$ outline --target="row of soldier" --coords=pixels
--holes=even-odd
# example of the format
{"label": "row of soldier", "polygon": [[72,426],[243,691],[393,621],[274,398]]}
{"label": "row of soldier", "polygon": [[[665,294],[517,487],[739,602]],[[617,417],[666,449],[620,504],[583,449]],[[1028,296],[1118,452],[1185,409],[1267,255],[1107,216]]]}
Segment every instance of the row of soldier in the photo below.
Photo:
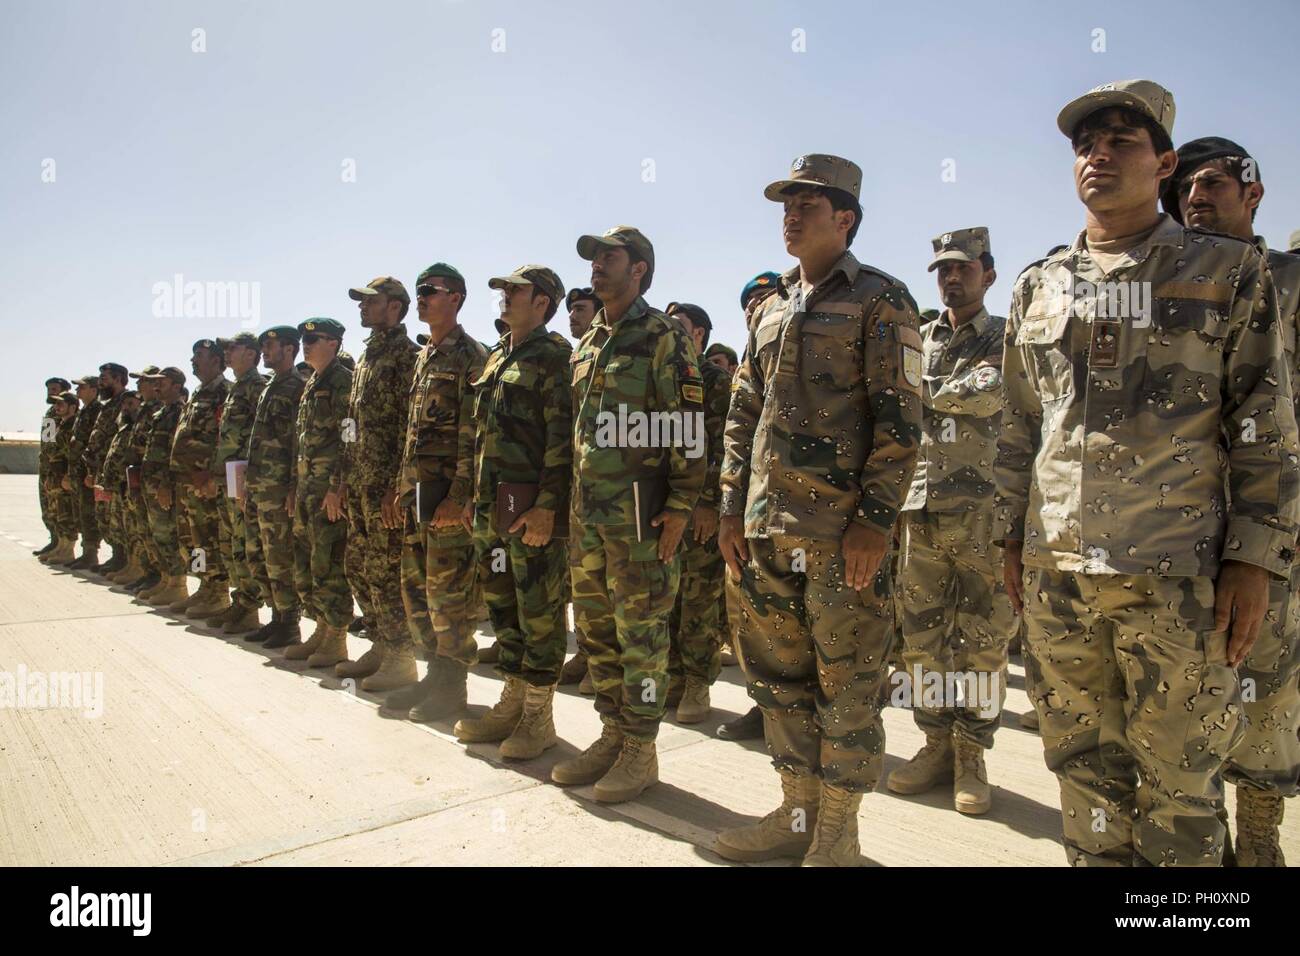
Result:
{"label": "row of soldier", "polygon": [[[417,278],[417,309],[430,331],[417,346],[401,324],[411,299],[392,276],[350,291],[371,334],[353,372],[338,359],[344,328],[329,318],[194,345],[200,387],[181,412],[179,369],[140,373],[141,400],[162,406],[128,428],[83,428],[73,395],[55,397],[60,435],[45,489],[69,488],[89,554],[73,557],[65,519],[45,559],[95,562],[86,511],[116,532],[130,581],[148,557],[161,580],[141,597],[220,616],[226,629],[256,628],[259,600],[274,610],[255,638],[388,694],[384,709],[422,721],[463,713],[478,589],[487,603],[504,682],[500,699],[485,716],[455,722],[462,741],[499,741],[503,757],[528,760],[556,743],[551,702],[560,679],[586,678],[603,721],[600,739],[551,771],[556,784],[592,783],[598,801],[630,800],[659,779],[654,739],[668,705],[685,721],[703,719],[727,631],[758,709],[730,726],[741,737],[759,720],[783,787],[783,804],[756,824],[719,833],[715,849],[732,860],[796,856],[810,866],[858,863],[857,811],[880,777],[885,742],[880,713],[893,688],[909,687],[925,746],[886,780],[895,793],[918,793],[950,781],[959,812],[986,813],[993,798],[984,764],[1004,698],[1008,643],[1023,632],[1028,686],[1049,767],[1059,778],[1066,857],[1075,865],[1188,864],[1279,864],[1282,802],[1300,783],[1299,602],[1294,601],[1298,448],[1294,406],[1300,258],[1268,249],[1249,227],[1264,192],[1257,163],[1236,143],[1211,137],[1172,150],[1173,96],[1143,79],[1105,85],[1070,102],[1057,119],[1071,145],[1086,229],[1020,273],[1007,320],[988,314],[983,299],[996,278],[987,228],[951,230],[932,243],[943,313],[922,326],[906,287],[848,252],[862,220],[859,167],[838,157],[810,153],[763,194],[783,206],[782,235],[796,268],[755,278],[741,295],[749,333],[743,359],[705,348],[712,323],[697,305],[648,306],[655,250],[639,230],[623,226],[578,240],[593,286],[567,295],[553,270],[530,264],[488,283],[501,293],[502,339],[489,351],[456,323],[467,292],[459,271],[438,262]],[[85,499],[125,432],[140,461],[141,505]],[[700,419],[705,453],[622,426],[641,414]],[[968,675],[992,700],[929,700],[920,689]],[[358,662],[344,661],[354,595],[375,644]],[[126,370],[105,365],[97,384],[114,391],[99,417],[122,401]],[[1228,837],[1223,780],[1238,785],[1237,845]],[[578,347],[546,328],[562,303],[568,304]],[[565,666],[565,604],[572,600],[580,654]],[[227,464],[247,462],[242,496],[222,487]],[[1125,312],[1096,290],[1126,282]],[[184,591],[186,557],[204,582],[194,597]],[[430,668],[418,682],[411,642],[421,642]],[[313,637],[299,644],[299,614],[317,621]],[[311,378],[295,368],[300,335]],[[255,371],[258,353],[274,375],[264,384]]]}

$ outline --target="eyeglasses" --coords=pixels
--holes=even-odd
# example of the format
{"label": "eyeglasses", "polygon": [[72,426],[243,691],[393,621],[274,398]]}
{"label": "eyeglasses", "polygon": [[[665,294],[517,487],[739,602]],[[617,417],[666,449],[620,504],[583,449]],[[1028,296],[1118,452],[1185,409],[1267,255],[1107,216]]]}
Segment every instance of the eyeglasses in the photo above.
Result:
{"label": "eyeglasses", "polygon": [[438,293],[452,294],[452,290],[445,287],[426,284],[421,284],[416,287],[417,296],[424,297],[430,297]]}

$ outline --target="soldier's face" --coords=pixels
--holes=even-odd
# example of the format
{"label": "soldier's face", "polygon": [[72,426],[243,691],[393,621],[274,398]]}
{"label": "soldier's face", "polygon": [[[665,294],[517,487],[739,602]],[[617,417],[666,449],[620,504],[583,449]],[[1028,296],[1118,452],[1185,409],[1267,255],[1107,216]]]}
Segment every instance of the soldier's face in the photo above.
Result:
{"label": "soldier's face", "polygon": [[76,414],[77,406],[71,403],[65,402],[57,402],[55,405],[55,413],[58,418],[65,420]]}
{"label": "soldier's face", "polygon": [[595,304],[591,301],[583,299],[575,302],[573,306],[569,311],[569,319],[571,335],[576,339],[580,339],[590,328],[596,312]]}
{"label": "soldier's face", "polygon": [[1148,129],[1126,125],[1115,110],[1106,110],[1096,128],[1079,134],[1075,142],[1074,174],[1077,194],[1082,202],[1093,212],[1120,210],[1154,204],[1162,179],[1171,174],[1178,160],[1173,150],[1160,154],[1156,153]]}
{"label": "soldier's face", "polygon": [[171,402],[176,398],[181,386],[170,378],[164,378],[156,381],[157,397],[164,402]]}
{"label": "soldier's face", "polygon": [[191,363],[194,374],[201,380],[205,381],[219,373],[221,361],[216,353],[206,348],[200,347],[193,352]]}
{"label": "soldier's face", "polygon": [[789,194],[785,199],[782,225],[784,241],[788,252],[797,258],[814,257],[843,246],[853,221],[853,213],[847,210],[836,212],[832,207],[829,199],[813,190],[805,189]]}
{"label": "soldier's face", "polygon": [[134,421],[137,416],[139,409],[139,401],[138,397],[131,397],[124,400],[122,408],[122,411],[129,421]]}
{"label": "soldier's face", "polygon": [[936,271],[939,291],[942,302],[947,308],[961,308],[982,300],[989,283],[985,281],[987,276],[980,262],[950,260],[941,263]]}
{"label": "soldier's face", "polygon": [[98,393],[102,398],[109,399],[114,395],[114,379],[110,372],[102,370],[99,374],[99,382]]}
{"label": "soldier's face", "polygon": [[[417,288],[416,308],[419,318],[422,322],[432,325],[455,320],[462,297],[459,293],[447,292],[446,279],[435,276],[427,279]],[[431,290],[429,294],[420,294],[417,289],[421,287],[426,287]]]}
{"label": "soldier's face", "polygon": [[236,376],[240,376],[256,366],[259,355],[258,351],[252,347],[240,345],[230,347],[228,354],[229,366]]}
{"label": "soldier's face", "polygon": [[157,390],[156,386],[153,380],[143,379],[139,379],[137,389],[142,402],[152,401],[156,398]]}
{"label": "soldier's face", "polygon": [[1249,233],[1252,211],[1262,197],[1263,186],[1256,182],[1244,183],[1227,168],[1225,161],[1220,159],[1207,163],[1183,178],[1178,187],[1179,208],[1185,223],[1191,227],[1233,234]]}
{"label": "soldier's face", "polygon": [[708,361],[724,370],[729,376],[733,374],[734,370],[726,355],[722,354],[716,354],[709,358]]}
{"label": "soldier's face", "polygon": [[618,247],[602,247],[592,262],[591,282],[593,290],[599,298],[605,301],[619,301],[628,296],[632,289],[639,289],[640,275],[645,273],[643,268],[640,274],[636,274],[636,266],[644,266],[644,262],[634,265],[626,248]]}
{"label": "soldier's face", "polygon": [[394,320],[401,303],[390,298],[386,295],[380,294],[362,298],[358,303],[361,323],[364,328],[386,328],[389,324],[390,303],[394,305],[393,312]]}
{"label": "soldier's face", "polygon": [[61,386],[56,383],[45,386],[47,389],[47,398],[56,396],[63,390]]}
{"label": "soldier's face", "polygon": [[703,349],[704,329],[695,325],[691,320],[688,314],[682,311],[677,311],[672,314],[678,321],[696,346],[697,353],[702,353]]}
{"label": "soldier's face", "polygon": [[78,385],[76,393],[80,401],[84,404],[88,404],[94,401],[98,396],[98,391],[97,387],[90,385]]}

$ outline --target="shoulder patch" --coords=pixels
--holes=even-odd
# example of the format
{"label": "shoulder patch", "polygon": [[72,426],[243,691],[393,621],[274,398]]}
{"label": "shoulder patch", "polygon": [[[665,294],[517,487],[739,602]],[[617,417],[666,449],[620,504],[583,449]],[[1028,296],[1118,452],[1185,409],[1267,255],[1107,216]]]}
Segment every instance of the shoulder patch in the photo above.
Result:
{"label": "shoulder patch", "polygon": [[703,387],[699,385],[687,384],[681,384],[681,391],[683,400],[689,404],[694,404],[699,405],[703,404],[704,396]]}

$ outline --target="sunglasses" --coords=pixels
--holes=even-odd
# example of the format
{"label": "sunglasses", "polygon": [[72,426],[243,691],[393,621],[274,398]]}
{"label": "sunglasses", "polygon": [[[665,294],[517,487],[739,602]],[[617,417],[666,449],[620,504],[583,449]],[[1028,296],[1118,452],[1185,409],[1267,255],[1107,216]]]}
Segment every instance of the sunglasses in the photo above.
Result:
{"label": "sunglasses", "polygon": [[452,290],[445,287],[428,284],[421,284],[416,287],[417,296],[424,297],[430,297],[439,293],[452,294]]}
{"label": "sunglasses", "polygon": [[304,335],[302,340],[304,345],[313,345],[317,342],[323,339],[332,339],[334,337],[318,333],[308,333]]}

